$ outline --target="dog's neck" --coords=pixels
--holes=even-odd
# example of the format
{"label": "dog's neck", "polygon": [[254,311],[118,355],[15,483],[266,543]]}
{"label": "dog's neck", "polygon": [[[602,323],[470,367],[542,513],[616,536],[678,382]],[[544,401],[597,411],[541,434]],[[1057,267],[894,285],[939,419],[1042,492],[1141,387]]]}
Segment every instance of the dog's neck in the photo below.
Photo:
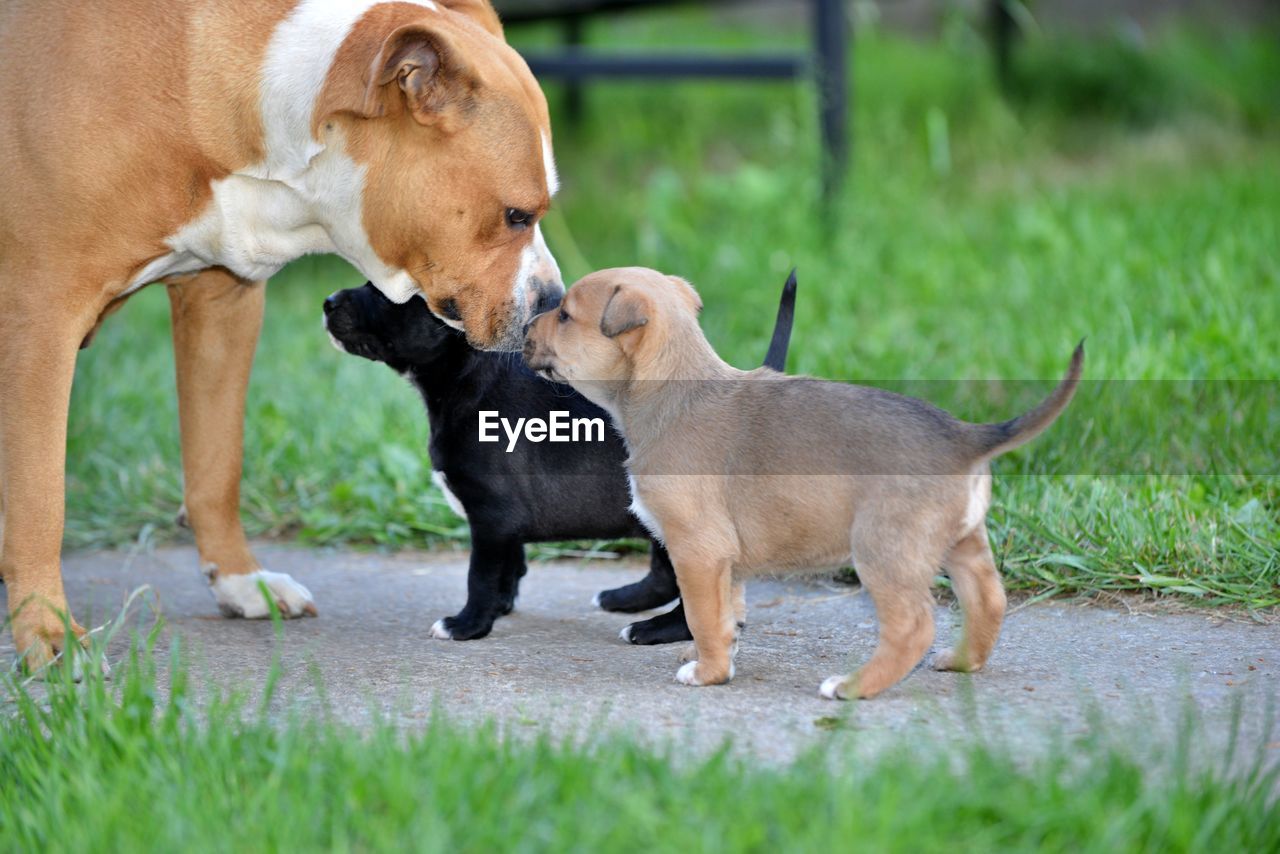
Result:
{"label": "dog's neck", "polygon": [[609,409],[627,445],[632,462],[643,458],[651,447],[661,442],[664,435],[682,420],[698,409],[708,398],[726,393],[745,373],[721,360],[698,328],[695,334],[684,336],[680,347],[666,346],[658,347],[653,358],[638,366],[628,382],[619,384]]}

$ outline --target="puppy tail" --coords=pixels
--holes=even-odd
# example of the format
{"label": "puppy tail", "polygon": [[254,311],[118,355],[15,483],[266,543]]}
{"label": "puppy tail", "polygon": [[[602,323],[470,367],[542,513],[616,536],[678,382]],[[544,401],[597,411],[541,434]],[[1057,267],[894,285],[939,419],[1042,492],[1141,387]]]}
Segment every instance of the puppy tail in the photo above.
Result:
{"label": "puppy tail", "polygon": [[1044,431],[1054,422],[1070,403],[1081,379],[1084,356],[1084,339],[1074,350],[1066,376],[1043,402],[1023,415],[1001,423],[973,425],[979,459],[988,460],[1014,449],[1030,441]]}
{"label": "puppy tail", "polygon": [[786,362],[793,325],[795,300],[797,286],[796,269],[793,268],[783,288],[772,338],[763,365],[780,373],[785,373]]}

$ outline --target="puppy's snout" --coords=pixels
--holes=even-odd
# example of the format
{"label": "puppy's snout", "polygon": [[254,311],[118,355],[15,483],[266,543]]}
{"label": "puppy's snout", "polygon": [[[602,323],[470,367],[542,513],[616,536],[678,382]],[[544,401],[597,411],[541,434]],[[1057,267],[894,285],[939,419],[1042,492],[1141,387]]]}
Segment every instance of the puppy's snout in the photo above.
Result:
{"label": "puppy's snout", "polygon": [[346,298],[346,294],[342,290],[332,294],[325,299],[323,305],[323,310],[326,317],[339,308]]}

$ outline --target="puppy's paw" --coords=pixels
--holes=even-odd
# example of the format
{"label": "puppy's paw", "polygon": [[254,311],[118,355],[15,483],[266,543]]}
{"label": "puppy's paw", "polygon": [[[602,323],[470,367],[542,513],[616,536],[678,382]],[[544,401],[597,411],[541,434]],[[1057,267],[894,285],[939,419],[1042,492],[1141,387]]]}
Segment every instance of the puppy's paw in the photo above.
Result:
{"label": "puppy's paw", "polygon": [[435,623],[430,630],[431,637],[439,639],[449,639],[457,641],[475,640],[487,636],[492,630],[495,620],[493,616],[471,617],[465,611],[456,616],[443,618]]}
{"label": "puppy's paw", "polygon": [[283,618],[307,616],[316,616],[318,612],[310,591],[286,574],[263,570],[242,574],[222,574],[217,572],[216,567],[206,567],[205,572],[210,579],[210,589],[221,612],[228,617],[242,617],[248,619],[262,619],[270,616],[270,607],[259,585],[264,584]]}
{"label": "puppy's paw", "polygon": [[635,624],[630,624],[622,629],[619,634],[619,638],[626,643],[635,643],[632,637],[632,631]]}
{"label": "puppy's paw", "polygon": [[930,667],[935,671],[976,672],[981,669],[981,665],[969,665],[962,657],[952,650],[941,652],[934,656],[930,663]]}
{"label": "puppy's paw", "polygon": [[676,681],[684,685],[697,686],[702,686],[722,684],[729,682],[734,676],[735,669],[732,661],[730,661],[726,672],[718,673],[708,673],[708,668],[702,666],[698,660],[691,660],[682,665],[676,673]]}
{"label": "puppy's paw", "polygon": [[836,675],[830,677],[824,681],[820,687],[820,695],[826,699],[839,700],[847,699],[848,677],[841,675]]}

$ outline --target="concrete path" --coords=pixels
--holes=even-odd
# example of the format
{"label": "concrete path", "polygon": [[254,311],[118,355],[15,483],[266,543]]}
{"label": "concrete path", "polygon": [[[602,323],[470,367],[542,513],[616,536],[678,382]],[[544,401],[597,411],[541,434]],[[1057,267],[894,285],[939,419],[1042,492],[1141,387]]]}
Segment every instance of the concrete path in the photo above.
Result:
{"label": "concrete path", "polygon": [[[858,588],[810,581],[760,581],[748,586],[749,614],[731,686],[691,689],[675,684],[676,647],[633,647],[618,640],[618,631],[633,618],[599,611],[590,604],[595,591],[641,577],[640,563],[614,561],[533,563],[514,614],[501,620],[488,638],[470,642],[433,640],[428,626],[461,606],[465,593],[466,553],[382,554],[317,551],[263,543],[257,551],[270,569],[290,573],[313,590],[321,616],[285,624],[284,676],[277,706],[315,704],[323,693],[336,716],[356,724],[367,722],[374,711],[409,726],[427,719],[435,707],[464,722],[495,718],[514,730],[576,735],[619,726],[647,740],[703,751],[731,736],[739,749],[777,761],[824,740],[847,737],[864,744],[901,731],[934,741],[956,728],[1021,742],[1086,731],[1091,710],[1100,711],[1108,729],[1149,733],[1167,730],[1191,702],[1225,743],[1225,721],[1235,696],[1245,699],[1245,728],[1260,742],[1268,701],[1280,700],[1280,623],[1261,624],[1222,610],[1160,615],[1057,602],[1013,608],[988,671],[972,676],[938,673],[920,667],[899,685],[873,701],[836,703],[817,696],[822,679],[866,659],[875,644],[872,602]],[[143,584],[152,586],[169,627],[195,655],[194,678],[258,697],[273,653],[273,631],[269,623],[221,619],[199,575],[193,547],[175,547],[140,553],[78,553],[64,560],[68,593],[81,623],[95,626],[116,614],[126,594]],[[953,609],[939,605],[937,650],[949,644],[958,621]],[[0,638],[0,655],[12,660],[12,637]],[[1280,732],[1266,749],[1280,760]],[[111,655],[120,657],[127,642],[117,641]]]}

